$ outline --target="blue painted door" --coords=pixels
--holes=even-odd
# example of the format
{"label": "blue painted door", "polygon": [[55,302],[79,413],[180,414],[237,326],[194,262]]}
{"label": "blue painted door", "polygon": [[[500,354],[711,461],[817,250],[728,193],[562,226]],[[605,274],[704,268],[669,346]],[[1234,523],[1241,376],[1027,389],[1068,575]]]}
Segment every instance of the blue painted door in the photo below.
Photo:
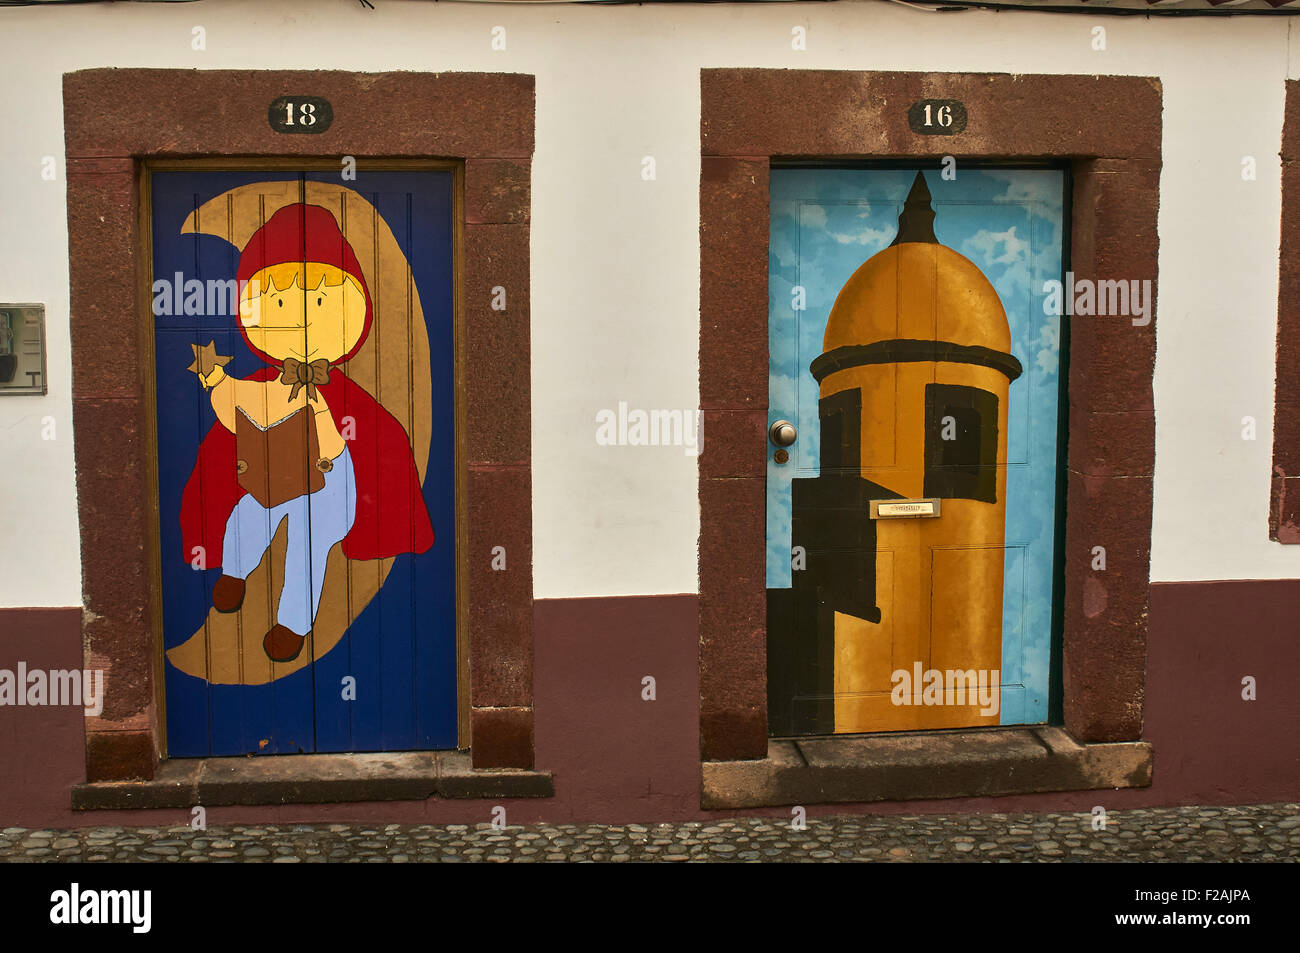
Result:
{"label": "blue painted door", "polygon": [[1053,647],[1058,519],[1061,319],[1046,308],[1048,282],[1062,278],[1064,173],[1058,170],[965,168],[946,178],[940,169],[786,168],[771,173],[769,421],[792,423],[793,444],[767,446],[767,561],[770,730],[779,736],[1038,723],[1048,720]]}
{"label": "blue painted door", "polygon": [[452,172],[440,170],[362,171],[344,182],[337,171],[158,171],[151,173],[154,381],[168,753],[171,757],[452,748],[457,746]]}

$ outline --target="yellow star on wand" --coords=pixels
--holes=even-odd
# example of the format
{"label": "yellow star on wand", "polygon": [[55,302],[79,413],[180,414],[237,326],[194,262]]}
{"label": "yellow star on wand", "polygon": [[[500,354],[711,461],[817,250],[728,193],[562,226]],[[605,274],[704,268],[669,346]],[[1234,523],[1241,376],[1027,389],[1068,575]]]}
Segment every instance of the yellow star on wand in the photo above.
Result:
{"label": "yellow star on wand", "polygon": [[231,360],[233,356],[224,356],[217,353],[214,341],[210,340],[207,345],[200,346],[196,344],[190,344],[196,360],[186,369],[195,373],[202,379],[206,378],[216,367],[223,366]]}

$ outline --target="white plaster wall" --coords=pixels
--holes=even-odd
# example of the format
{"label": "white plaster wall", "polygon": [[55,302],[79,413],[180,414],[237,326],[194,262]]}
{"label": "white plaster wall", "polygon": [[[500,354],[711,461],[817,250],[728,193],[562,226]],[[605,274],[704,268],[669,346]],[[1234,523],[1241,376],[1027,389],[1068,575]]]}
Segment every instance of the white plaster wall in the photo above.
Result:
{"label": "white plaster wall", "polygon": [[[535,592],[541,598],[697,591],[696,459],[675,448],[600,447],[595,440],[595,415],[601,408],[693,408],[698,402],[698,70],[717,66],[1157,75],[1165,94],[1156,396],[1157,450],[1152,576],[1155,581],[1300,576],[1300,549],[1267,542],[1280,199],[1278,158],[1285,79],[1300,67],[1289,48],[1289,18],[1180,21],[1003,12],[935,13],[868,0],[828,4],[593,6],[484,4],[378,0],[373,11],[348,1],[207,0],[190,4],[104,4],[0,9],[0,300],[47,304],[51,390],[46,398],[0,398],[0,606],[79,605],[79,549],[70,418],[67,245],[60,74],[94,66],[531,72],[537,77],[537,138],[533,170],[532,295]],[[58,156],[59,181],[41,181],[44,155]],[[1241,181],[1243,155],[1258,159],[1258,181]],[[808,28],[807,52],[790,49],[795,24]],[[656,157],[657,181],[641,180],[641,158]],[[490,49],[493,26],[507,28],[507,50]],[[1255,442],[1241,440],[1241,417],[1259,422]],[[206,28],[206,51],[191,50],[191,29]],[[1107,50],[1093,51],[1091,29],[1107,29]],[[57,439],[42,440],[41,419],[55,417]],[[411,122],[437,122],[412,105]]]}

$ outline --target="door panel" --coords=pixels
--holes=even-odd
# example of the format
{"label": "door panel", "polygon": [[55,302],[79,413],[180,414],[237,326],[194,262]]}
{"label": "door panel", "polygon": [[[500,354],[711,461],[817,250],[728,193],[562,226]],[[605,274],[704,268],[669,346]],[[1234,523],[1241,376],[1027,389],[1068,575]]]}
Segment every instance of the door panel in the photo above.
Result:
{"label": "door panel", "polygon": [[[175,756],[456,747],[456,701],[454,364],[451,171],[362,171],[344,185],[336,172],[257,171],[243,172],[154,171],[151,189],[160,543],[169,755]],[[222,608],[217,582],[243,579],[242,603]],[[273,626],[289,630],[287,649],[270,640]],[[223,360],[222,375],[198,377],[213,359]],[[277,495],[262,492],[268,480],[285,488]]]}
{"label": "door panel", "polygon": [[[799,434],[784,463],[769,445],[767,562],[770,729],[776,736],[1045,722],[1047,718],[1054,596],[1059,403],[1059,317],[1045,315],[1043,282],[1062,276],[1064,174],[1057,170],[965,169],[952,181],[913,169],[773,169],[771,181],[769,418],[794,421]],[[933,517],[872,518],[872,502],[937,500]]]}

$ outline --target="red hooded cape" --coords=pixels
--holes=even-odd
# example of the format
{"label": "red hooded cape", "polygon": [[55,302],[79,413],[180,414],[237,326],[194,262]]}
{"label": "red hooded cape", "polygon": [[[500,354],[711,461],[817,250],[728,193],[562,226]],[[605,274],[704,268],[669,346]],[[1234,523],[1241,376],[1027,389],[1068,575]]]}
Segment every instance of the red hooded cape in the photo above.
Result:
{"label": "red hooded cape", "polygon": [[[339,432],[354,435],[347,442],[353,466],[356,494],[355,522],[342,544],[347,559],[370,560],[426,551],[433,545],[434,535],[407,432],[366,390],[332,367],[329,383],[318,386]],[[332,263],[354,277],[366,295],[366,313],[362,332],[354,348],[335,363],[348,361],[366,341],[373,318],[371,299],[354,252],[339,230],[333,215],[323,208],[299,203],[281,208],[253,236],[242,254],[237,276],[241,286],[264,267],[288,261]],[[183,491],[180,515],[184,561],[191,562],[195,546],[203,546],[207,567],[221,566],[225,526],[232,510],[246,491],[237,483],[235,436],[218,421],[202,440],[193,471]],[[255,372],[248,380],[267,381],[279,377],[278,368],[268,367]],[[250,351],[269,363],[274,360],[256,348],[243,335]]]}

